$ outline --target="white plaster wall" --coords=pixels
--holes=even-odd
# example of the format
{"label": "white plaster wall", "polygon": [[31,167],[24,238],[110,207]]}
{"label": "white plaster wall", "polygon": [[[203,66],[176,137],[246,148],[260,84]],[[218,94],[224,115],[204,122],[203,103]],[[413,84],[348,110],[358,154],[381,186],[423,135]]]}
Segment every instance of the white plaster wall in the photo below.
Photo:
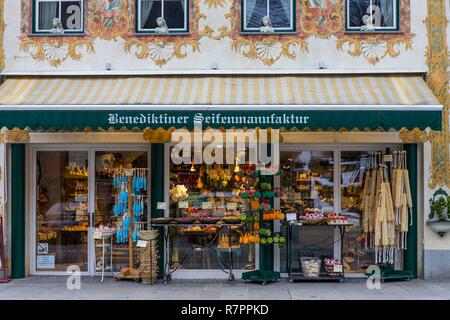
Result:
{"label": "white plaster wall", "polygon": [[[251,60],[231,50],[231,39],[227,37],[221,40],[214,40],[204,37],[200,39],[200,52],[192,53],[190,47],[186,48],[188,54],[186,58],[180,59],[174,58],[160,68],[151,59],[141,60],[130,54],[126,54],[123,49],[123,38],[115,41],[94,40],[95,54],[84,54],[80,61],[75,61],[69,58],[56,68],[52,66],[46,61],[37,61],[20,50],[20,42],[18,38],[20,34],[20,0],[5,0],[5,19],[6,25],[5,34],[6,72],[55,71],[104,71],[106,62],[111,63],[114,71],[137,71],[195,69],[209,69],[212,63],[217,63],[219,68],[224,70],[237,69],[307,69],[317,69],[319,61],[324,61],[329,69],[371,69],[378,70],[383,69],[396,70],[425,68],[425,50],[427,42],[426,29],[424,22],[426,15],[426,1],[411,0],[411,16],[412,32],[416,35],[413,39],[413,50],[405,50],[403,45],[397,46],[401,53],[397,58],[386,57],[374,66],[370,64],[362,57],[352,57],[347,52],[337,51],[336,46],[336,38],[332,37],[327,40],[318,39],[314,37],[308,39],[309,53],[297,52],[297,57],[293,59],[283,57],[269,68],[259,60]],[[229,9],[229,2],[224,8],[210,9],[201,1],[201,11],[207,15],[207,19],[199,24],[201,29],[205,23],[215,29],[223,25],[229,25],[224,15]]]}

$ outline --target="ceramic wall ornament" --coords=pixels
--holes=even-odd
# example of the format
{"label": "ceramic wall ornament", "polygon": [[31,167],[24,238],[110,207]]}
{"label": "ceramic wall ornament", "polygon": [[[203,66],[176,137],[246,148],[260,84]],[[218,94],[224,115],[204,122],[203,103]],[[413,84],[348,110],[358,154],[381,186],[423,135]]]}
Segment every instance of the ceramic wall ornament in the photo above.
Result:
{"label": "ceramic wall ornament", "polygon": [[93,37],[97,37],[104,40],[115,40],[119,37],[121,37],[131,32],[131,7],[129,4],[128,0],[92,0],[88,2],[88,13],[87,17],[88,25],[88,31]]}
{"label": "ceramic wall ornament", "polygon": [[429,71],[427,78],[427,84],[444,107],[443,114],[443,132],[438,132],[434,131],[430,132],[429,137],[431,145],[431,162],[429,187],[433,189],[437,186],[448,186],[450,181],[450,166],[449,143],[449,123],[448,118],[449,114],[448,110],[449,106],[449,76],[448,71],[449,63],[447,37],[447,28],[446,7],[445,0],[427,0],[427,17],[425,21],[428,33],[427,60]]}
{"label": "ceramic wall ornament", "polygon": [[308,36],[314,36],[323,39],[328,39],[333,35],[339,32],[341,32],[344,27],[343,23],[344,21],[342,14],[344,12],[344,0],[301,0],[301,10],[300,21],[301,31]]}
{"label": "ceramic wall ornament", "polygon": [[[346,53],[354,57],[363,57],[369,64],[374,65],[378,63],[386,57],[395,58],[399,58],[402,48],[404,51],[412,49],[414,34],[411,33],[410,8],[410,0],[405,0],[400,2],[400,10],[401,16],[400,27],[401,33],[395,33],[359,34],[349,35],[342,31],[335,34],[336,38],[336,46],[339,51]],[[343,7],[341,12],[345,12],[345,7]],[[345,26],[342,26],[341,30],[344,30]]]}

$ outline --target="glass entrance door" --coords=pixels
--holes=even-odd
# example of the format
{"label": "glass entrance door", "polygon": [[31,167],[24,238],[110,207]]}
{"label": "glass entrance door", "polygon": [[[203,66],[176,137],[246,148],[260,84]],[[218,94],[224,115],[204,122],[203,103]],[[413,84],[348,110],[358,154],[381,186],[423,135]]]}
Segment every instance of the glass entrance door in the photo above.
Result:
{"label": "glass entrance door", "polygon": [[[117,198],[117,190],[114,186],[114,171],[122,168],[133,169],[139,169],[146,172],[147,185],[150,185],[149,176],[149,154],[148,147],[135,147],[122,150],[108,150],[76,147],[70,148],[55,145],[51,147],[36,147],[32,149],[32,175],[33,195],[32,206],[36,209],[32,211],[33,239],[32,246],[34,250],[32,257],[33,261],[32,273],[65,273],[69,266],[77,266],[82,273],[91,275],[100,270],[102,265],[102,242],[93,238],[93,229],[102,225],[116,227],[120,221],[120,217],[115,216],[114,209]],[[107,251],[113,255],[112,268],[105,270],[115,272],[128,265],[128,243],[118,244],[114,236],[112,249],[107,240]],[[138,198],[143,202],[142,221],[147,221],[149,197],[146,193]]]}
{"label": "glass entrance door", "polygon": [[35,272],[66,272],[69,266],[78,266],[81,272],[88,272],[89,217],[88,210],[88,170],[89,162],[88,151],[36,151],[35,156],[35,202],[36,206],[35,217]]}
{"label": "glass entrance door", "polygon": [[[141,169],[148,173],[149,161],[148,150],[115,151],[95,151],[95,198],[93,226],[96,227],[111,225],[109,226],[119,227],[121,222],[121,217],[114,213],[115,204],[118,200],[118,190],[114,182],[114,177],[122,168],[131,169]],[[105,268],[109,271],[118,272],[120,269],[129,265],[129,243],[118,242],[116,237],[113,238],[112,259],[112,264],[105,260],[105,266],[111,265],[113,268]],[[95,240],[94,258],[95,268],[95,272],[100,272],[102,265],[102,244],[100,240]],[[148,193],[144,195],[140,195],[136,202],[141,201],[143,205],[142,214],[139,218],[139,221],[146,222],[147,218],[149,200]],[[147,183],[149,185],[148,176],[146,173]],[[135,219],[138,215],[134,211]],[[134,227],[136,230],[137,223]],[[109,242],[105,246],[109,246]]]}

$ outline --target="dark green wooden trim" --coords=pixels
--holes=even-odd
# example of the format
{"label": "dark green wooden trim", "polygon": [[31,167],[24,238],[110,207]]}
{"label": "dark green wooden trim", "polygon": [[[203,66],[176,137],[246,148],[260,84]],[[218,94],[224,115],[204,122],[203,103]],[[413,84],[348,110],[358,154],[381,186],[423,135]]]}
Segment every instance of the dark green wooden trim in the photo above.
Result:
{"label": "dark green wooden trim", "polygon": [[285,34],[296,34],[297,29],[296,8],[296,1],[294,0],[291,1],[292,9],[292,17],[291,15],[292,23],[292,28],[285,28],[276,30],[275,29],[273,33],[264,33],[257,30],[247,29],[244,24],[244,14],[245,16],[244,7],[244,2],[247,0],[241,0],[241,34],[256,35],[264,35]]}
{"label": "dark green wooden trim", "polygon": [[377,28],[373,31],[369,32],[359,31],[356,27],[350,28],[349,29],[348,22],[348,0],[347,0],[345,4],[344,11],[344,15],[345,33],[368,34],[390,33],[399,33],[401,30],[401,11],[400,0],[396,0],[396,12],[397,24],[396,28],[390,29],[377,29]]}
{"label": "dark green wooden trim", "polygon": [[[135,16],[135,35],[139,36],[152,35],[161,35],[152,30],[141,30],[139,25],[138,12],[139,0],[136,0],[135,4],[135,8],[134,12]],[[186,28],[182,30],[171,31],[169,27],[169,34],[172,35],[188,35],[189,33],[190,4],[190,0],[186,0],[185,13]],[[167,36],[167,34],[164,34],[160,36]]]}
{"label": "dark green wooden trim", "polygon": [[417,278],[418,258],[418,221],[417,198],[417,190],[418,186],[417,179],[418,178],[417,171],[417,163],[418,159],[417,154],[417,144],[408,144],[404,146],[407,153],[407,168],[409,172],[409,176],[410,182],[412,199],[413,203],[412,215],[413,217],[412,221],[412,225],[409,226],[409,230],[407,236],[407,249],[404,256],[404,269],[408,271],[412,272],[414,277]]}
{"label": "dark green wooden trim", "polygon": [[12,174],[11,183],[11,254],[11,277],[14,279],[25,278],[25,144],[12,144],[11,149],[11,176]]}
{"label": "dark green wooden trim", "polygon": [[64,34],[60,35],[53,35],[52,33],[45,31],[37,31],[37,28],[36,23],[37,25],[35,14],[37,9],[36,8],[36,0],[32,0],[32,10],[31,14],[32,18],[31,29],[31,35],[40,36],[55,36],[56,38],[60,37],[69,36],[81,36],[85,35],[85,22],[86,18],[85,14],[86,10],[86,0],[78,0],[82,2],[81,8],[82,12],[81,11],[82,23],[82,30],[78,31],[76,31],[64,30]]}
{"label": "dark green wooden trim", "polygon": [[[165,168],[164,155],[164,144],[151,144],[151,177],[150,175],[151,182],[151,217],[160,217],[164,216],[164,210],[157,210],[157,202],[164,202],[165,187],[164,166]],[[158,278],[163,278],[164,258],[164,253],[163,228],[158,227],[159,232],[158,241],[158,247],[160,258],[158,263],[159,271]]]}

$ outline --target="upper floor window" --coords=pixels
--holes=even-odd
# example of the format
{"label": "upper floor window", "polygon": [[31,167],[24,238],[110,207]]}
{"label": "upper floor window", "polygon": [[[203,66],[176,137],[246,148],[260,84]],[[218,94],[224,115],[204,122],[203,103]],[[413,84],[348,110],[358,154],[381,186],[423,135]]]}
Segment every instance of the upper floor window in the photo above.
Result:
{"label": "upper floor window", "polygon": [[162,34],[172,32],[188,32],[188,27],[187,23],[188,17],[188,0],[137,0],[137,31],[140,32],[161,33]]}
{"label": "upper floor window", "polygon": [[72,0],[34,0],[34,9],[33,32],[38,33],[52,34],[79,33],[83,32],[83,1],[81,0],[76,1]]}
{"label": "upper floor window", "polygon": [[346,0],[347,7],[346,10],[346,27],[347,31],[371,32],[394,31],[399,31],[399,0]]}
{"label": "upper floor window", "polygon": [[294,0],[243,0],[243,32],[261,32],[265,33],[282,32],[295,31],[295,21],[294,17],[295,15]]}

